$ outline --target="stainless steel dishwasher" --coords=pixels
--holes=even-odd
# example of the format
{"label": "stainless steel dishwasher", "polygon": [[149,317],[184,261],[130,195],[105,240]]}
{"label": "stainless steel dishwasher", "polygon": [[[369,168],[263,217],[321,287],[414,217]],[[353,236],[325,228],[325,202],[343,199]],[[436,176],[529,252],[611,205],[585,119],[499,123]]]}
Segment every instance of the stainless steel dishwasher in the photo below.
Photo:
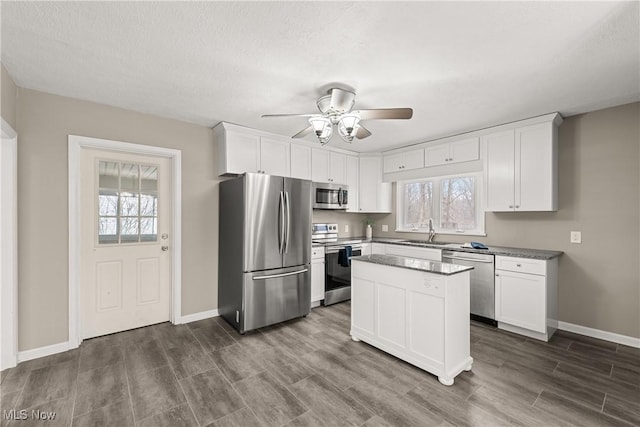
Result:
{"label": "stainless steel dishwasher", "polygon": [[472,319],[493,325],[497,324],[495,320],[495,284],[494,255],[444,250],[442,251],[442,262],[475,267],[470,273],[470,310]]}

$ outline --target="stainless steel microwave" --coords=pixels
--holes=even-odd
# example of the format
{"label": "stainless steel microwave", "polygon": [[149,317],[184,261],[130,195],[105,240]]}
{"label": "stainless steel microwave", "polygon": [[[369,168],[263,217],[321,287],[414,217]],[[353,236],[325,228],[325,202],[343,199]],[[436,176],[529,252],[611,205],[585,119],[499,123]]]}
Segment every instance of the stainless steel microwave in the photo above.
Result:
{"label": "stainless steel microwave", "polygon": [[313,183],[313,209],[347,209],[348,201],[348,186],[346,185],[325,183]]}

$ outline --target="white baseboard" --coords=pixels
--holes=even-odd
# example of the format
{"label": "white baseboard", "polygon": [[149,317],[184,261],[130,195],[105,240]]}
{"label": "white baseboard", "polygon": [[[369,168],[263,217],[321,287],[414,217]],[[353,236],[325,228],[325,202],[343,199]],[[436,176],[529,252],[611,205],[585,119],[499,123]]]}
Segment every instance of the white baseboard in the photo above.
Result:
{"label": "white baseboard", "polygon": [[68,341],[51,345],[23,351],[18,351],[18,363],[47,356],[67,351],[73,348]]}
{"label": "white baseboard", "polygon": [[209,310],[182,316],[181,319],[181,323],[189,323],[210,318],[219,316],[219,312],[216,308],[212,310]]}
{"label": "white baseboard", "polygon": [[565,322],[559,321],[558,324],[558,329],[592,337],[636,348],[640,348],[640,338],[636,338],[614,333]]}

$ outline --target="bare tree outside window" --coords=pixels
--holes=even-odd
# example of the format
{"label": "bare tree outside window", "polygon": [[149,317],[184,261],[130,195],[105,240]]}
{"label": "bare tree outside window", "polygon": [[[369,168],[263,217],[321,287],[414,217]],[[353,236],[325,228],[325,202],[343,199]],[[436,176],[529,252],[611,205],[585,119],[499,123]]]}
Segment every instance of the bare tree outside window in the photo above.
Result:
{"label": "bare tree outside window", "polygon": [[440,215],[440,227],[444,229],[463,230],[471,230],[476,228],[476,220],[475,177],[470,176],[445,179],[441,180]]}
{"label": "bare tree outside window", "polygon": [[424,224],[434,216],[433,182],[413,182],[404,185],[404,225],[408,226]]}

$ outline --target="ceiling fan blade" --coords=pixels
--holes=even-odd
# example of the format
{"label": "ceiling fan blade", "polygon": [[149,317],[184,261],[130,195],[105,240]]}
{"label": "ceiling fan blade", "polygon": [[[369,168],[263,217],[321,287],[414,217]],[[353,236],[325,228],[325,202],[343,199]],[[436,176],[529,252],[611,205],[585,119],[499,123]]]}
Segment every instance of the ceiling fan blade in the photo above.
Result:
{"label": "ceiling fan blade", "polygon": [[360,125],[357,131],[355,136],[359,139],[363,139],[368,137],[372,135],[370,131],[365,128],[361,125]]}
{"label": "ceiling fan blade", "polygon": [[262,118],[281,117],[312,117],[320,115],[318,114],[310,113],[312,114],[266,114],[261,116]]}
{"label": "ceiling fan blade", "polygon": [[413,112],[413,108],[390,108],[388,109],[370,109],[360,110],[356,112],[360,115],[361,120],[384,119],[408,119],[412,118]]}
{"label": "ceiling fan blade", "polygon": [[307,135],[312,133],[314,129],[313,130],[313,126],[308,126],[308,127],[299,132],[293,136],[291,137],[294,138],[301,138]]}

